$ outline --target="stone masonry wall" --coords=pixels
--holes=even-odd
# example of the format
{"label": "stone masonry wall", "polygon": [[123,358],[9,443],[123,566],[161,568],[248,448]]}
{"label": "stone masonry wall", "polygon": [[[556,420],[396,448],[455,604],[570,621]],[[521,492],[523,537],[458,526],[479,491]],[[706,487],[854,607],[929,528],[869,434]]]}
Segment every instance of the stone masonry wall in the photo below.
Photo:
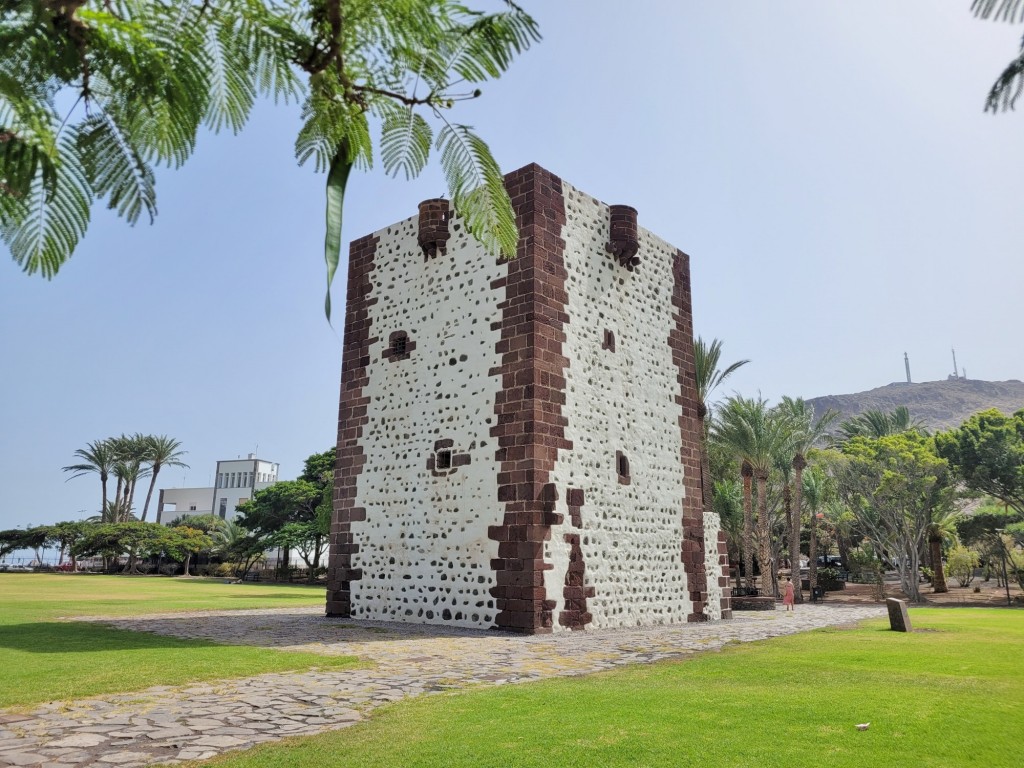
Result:
{"label": "stone masonry wall", "polygon": [[[500,361],[495,349],[500,333],[490,326],[498,315],[498,296],[490,284],[507,270],[464,233],[458,217],[448,222],[453,236],[445,251],[426,257],[418,240],[418,216],[378,232],[372,271],[366,277],[376,302],[367,309],[369,343],[360,347],[365,378],[361,389],[364,425],[358,440],[363,466],[355,477],[358,514],[348,525],[354,541],[349,566],[362,577],[351,581],[351,615],[368,619],[442,623],[483,628],[494,626],[497,611],[490,591],[495,578],[489,562],[497,556],[497,544],[487,538],[488,527],[498,522],[496,444],[489,434],[494,421],[495,379],[488,373]],[[393,345],[404,336],[401,351]]]}
{"label": "stone masonry wall", "polygon": [[[563,182],[566,203],[565,254],[568,299],[565,349],[569,360],[566,393],[567,434],[574,449],[560,453],[553,480],[559,489],[580,489],[584,502],[577,515],[566,514],[546,545],[545,559],[554,566],[546,574],[546,592],[556,600],[555,613],[567,615],[558,628],[604,627],[685,622],[694,609],[681,552],[685,478],[680,458],[679,407],[673,397],[679,388],[668,337],[674,322],[671,290],[674,249],[642,229],[637,232],[639,265],[631,271],[606,245],[611,239],[609,207]],[[586,609],[581,621],[560,589],[575,572],[581,572]],[[565,492],[558,501],[558,512],[569,511]]]}
{"label": "stone masonry wall", "polygon": [[636,211],[618,205],[619,225],[613,232],[609,208],[533,164],[506,176],[521,233],[518,258],[508,263],[487,255],[440,200],[426,201],[419,215],[353,243],[350,265],[328,604],[328,614],[531,632],[697,621],[727,616],[728,594],[722,588],[718,517],[702,510],[688,263],[685,255],[636,225]]}

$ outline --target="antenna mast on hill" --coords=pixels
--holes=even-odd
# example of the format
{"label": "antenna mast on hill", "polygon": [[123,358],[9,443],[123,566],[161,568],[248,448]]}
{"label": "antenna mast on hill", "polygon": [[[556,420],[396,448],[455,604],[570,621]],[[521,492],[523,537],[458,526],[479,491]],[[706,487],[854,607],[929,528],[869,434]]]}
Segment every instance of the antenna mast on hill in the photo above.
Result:
{"label": "antenna mast on hill", "polygon": [[953,365],[953,374],[952,379],[959,379],[960,377],[958,372],[958,368],[955,353],[955,348],[952,349]]}
{"label": "antenna mast on hill", "polygon": [[910,368],[908,355],[905,351],[904,355],[905,361],[906,376],[906,380],[908,384],[912,383]]}

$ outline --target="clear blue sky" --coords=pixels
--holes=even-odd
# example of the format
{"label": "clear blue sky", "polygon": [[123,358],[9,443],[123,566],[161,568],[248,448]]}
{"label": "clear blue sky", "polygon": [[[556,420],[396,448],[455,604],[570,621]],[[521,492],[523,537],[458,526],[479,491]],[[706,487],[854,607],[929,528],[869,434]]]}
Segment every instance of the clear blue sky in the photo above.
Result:
{"label": "clear blue sky", "polygon": [[[643,225],[691,254],[697,332],[726,340],[725,357],[753,360],[731,383],[745,393],[812,396],[865,390],[903,378],[903,351],[909,351],[915,380],[943,379],[951,369],[950,346],[973,379],[1024,378],[1020,307],[1024,270],[1020,186],[1024,162],[1024,109],[995,116],[981,112],[987,88],[1015,52],[1024,28],[974,20],[967,0],[839,0],[701,1],[521,0],[539,21],[545,38],[477,101],[457,109],[458,118],[477,127],[506,171],[535,161],[606,202],[634,205]],[[295,477],[305,456],[335,442],[345,279],[335,283],[335,330],[323,319],[323,178],[293,162],[298,109],[265,104],[240,136],[206,136],[184,170],[158,174],[159,216],[155,225],[130,228],[101,210],[72,260],[52,282],[23,275],[5,253],[0,260],[0,322],[3,368],[0,377],[0,528],[74,519],[97,511],[99,492],[94,477],[66,482],[61,469],[87,441],[125,432],[166,433],[183,441],[192,470],[167,472],[161,485],[207,485],[216,461],[252,452],[281,464],[281,477]],[[435,167],[414,183],[388,179],[380,171],[353,177],[346,205],[345,242],[415,213],[417,202],[445,191]]]}

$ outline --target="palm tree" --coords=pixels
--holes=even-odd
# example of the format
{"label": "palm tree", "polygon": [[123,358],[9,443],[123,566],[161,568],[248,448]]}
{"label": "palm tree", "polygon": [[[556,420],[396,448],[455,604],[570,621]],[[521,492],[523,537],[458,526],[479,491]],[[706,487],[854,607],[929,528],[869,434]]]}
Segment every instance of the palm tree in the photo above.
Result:
{"label": "palm tree", "polygon": [[773,465],[788,439],[785,420],[773,409],[769,408],[764,398],[748,399],[737,395],[728,399],[718,413],[715,420],[716,438],[731,449],[739,459],[749,465],[756,483],[758,515],[757,524],[757,538],[758,556],[762,577],[762,591],[766,594],[776,594],[775,570],[772,563],[771,524],[768,513],[767,496],[767,482]]}
{"label": "palm tree", "polygon": [[185,452],[179,450],[181,443],[165,435],[157,436],[149,435],[143,438],[146,447],[145,462],[149,463],[150,481],[141,518],[142,522],[146,520],[148,509],[159,472],[164,467],[189,467],[181,459]]}
{"label": "palm tree", "polygon": [[753,588],[754,584],[754,539],[752,489],[752,484],[754,471],[750,462],[744,459],[741,464],[741,474],[743,490],[743,563],[745,580],[748,588]]}
{"label": "palm tree", "polygon": [[115,498],[115,505],[120,508],[132,509],[137,481],[148,474],[149,470],[143,470],[142,465],[146,459],[149,448],[146,437],[137,433],[130,436],[124,435],[114,438],[109,438],[107,442],[111,444],[115,459],[113,471],[117,480]]}
{"label": "palm tree", "polygon": [[812,590],[817,584],[817,528],[818,516],[823,510],[828,490],[827,477],[824,471],[820,467],[816,466],[802,476],[801,493],[802,500],[806,505],[810,518],[809,563],[809,586]]}
{"label": "palm tree", "polygon": [[948,592],[942,560],[942,546],[945,541],[955,542],[957,538],[956,523],[961,514],[952,507],[947,505],[943,505],[933,509],[927,531],[927,539],[929,547],[929,557],[933,574],[932,579],[933,593],[944,593]]}
{"label": "palm tree", "polygon": [[[741,543],[744,521],[743,492],[739,483],[732,479],[723,479],[714,483],[713,502],[713,509],[719,516],[723,530],[727,532],[727,548],[730,544],[729,559],[732,563],[740,560]],[[735,573],[736,587],[740,587],[740,575],[738,567]],[[734,551],[737,557],[732,557]]]}
{"label": "palm tree", "polygon": [[101,510],[106,509],[108,502],[107,485],[109,476],[113,469],[115,462],[115,453],[109,440],[100,440],[87,443],[87,448],[75,450],[74,455],[84,460],[83,463],[75,464],[63,467],[63,471],[76,473],[67,479],[73,479],[91,472],[97,473],[101,483],[102,495]]}
{"label": "palm tree", "polygon": [[842,422],[839,427],[839,434],[832,441],[834,445],[841,444],[855,437],[878,438],[913,430],[926,434],[923,421],[917,418],[911,417],[909,410],[906,406],[898,406],[889,413],[878,409],[869,409],[853,417]]}
{"label": "palm tree", "polygon": [[814,408],[801,397],[795,399],[785,395],[777,408],[787,424],[789,431],[789,456],[793,458],[789,462],[794,472],[792,498],[792,508],[789,519],[790,531],[789,555],[795,577],[794,581],[796,602],[802,602],[802,593],[799,575],[799,545],[802,514],[803,472],[807,465],[806,455],[814,445],[824,438],[829,429],[839,416],[837,411],[829,409],[816,420]]}
{"label": "palm tree", "polygon": [[694,345],[695,373],[698,396],[698,415],[702,424],[701,445],[701,478],[702,504],[707,512],[713,509],[713,489],[707,443],[710,421],[711,404],[709,400],[711,393],[737,370],[750,361],[745,359],[731,363],[723,369],[719,368],[723,342],[715,337],[708,345],[699,334]]}
{"label": "palm tree", "polygon": [[705,410],[705,414],[710,415],[710,405],[709,400],[711,393],[741,367],[751,361],[745,359],[734,362],[722,369],[719,368],[723,341],[715,338],[706,344],[699,334],[694,345],[695,372],[698,395],[698,400]]}

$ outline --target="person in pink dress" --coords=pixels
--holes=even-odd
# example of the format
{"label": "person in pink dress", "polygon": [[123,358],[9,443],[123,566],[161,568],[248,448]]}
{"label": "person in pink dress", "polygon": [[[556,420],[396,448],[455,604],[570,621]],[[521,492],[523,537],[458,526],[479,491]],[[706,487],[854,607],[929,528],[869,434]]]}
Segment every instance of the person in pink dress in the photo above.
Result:
{"label": "person in pink dress", "polygon": [[784,589],[783,604],[787,611],[795,610],[794,605],[794,586],[789,576],[787,579]]}

